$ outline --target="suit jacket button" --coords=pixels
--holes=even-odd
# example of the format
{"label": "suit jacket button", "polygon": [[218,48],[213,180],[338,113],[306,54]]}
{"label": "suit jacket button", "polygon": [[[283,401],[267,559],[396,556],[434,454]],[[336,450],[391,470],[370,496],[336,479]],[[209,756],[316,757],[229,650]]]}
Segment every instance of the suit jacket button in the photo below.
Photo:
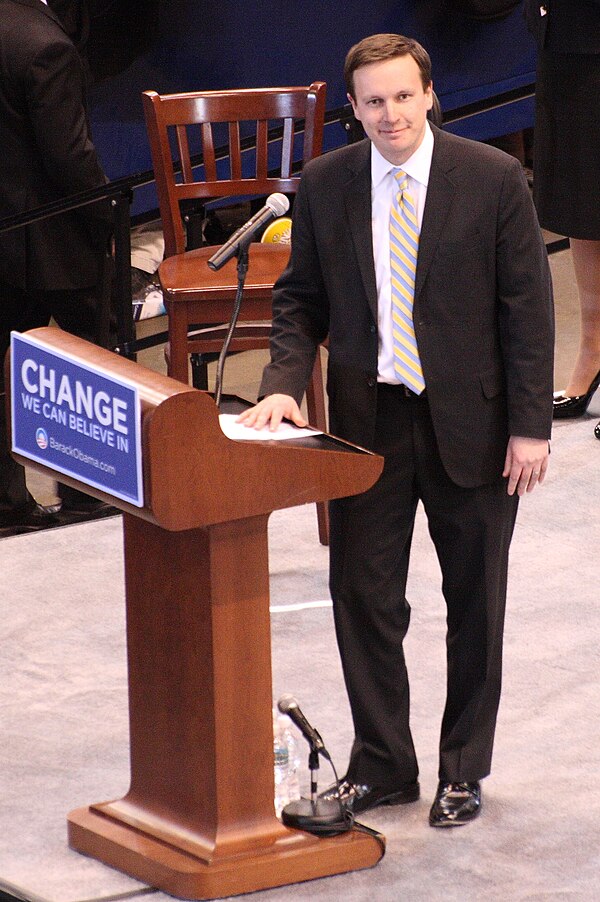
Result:
{"label": "suit jacket button", "polygon": [[376,384],[376,379],[372,377],[369,377],[367,380],[367,385],[370,387],[374,387]]}

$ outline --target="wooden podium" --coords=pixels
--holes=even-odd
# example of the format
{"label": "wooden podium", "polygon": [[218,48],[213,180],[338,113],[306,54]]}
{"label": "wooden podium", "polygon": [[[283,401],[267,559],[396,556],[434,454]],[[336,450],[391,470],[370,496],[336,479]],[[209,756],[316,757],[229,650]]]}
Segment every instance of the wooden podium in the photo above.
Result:
{"label": "wooden podium", "polygon": [[336,837],[318,837],[283,826],[274,814],[274,788],[267,520],[272,510],[358,493],[373,484],[382,469],[382,459],[327,435],[293,442],[233,442],[220,430],[217,407],[209,396],[51,327],[30,333],[50,349],[137,384],[141,400],[144,507],[139,509],[21,457],[17,459],[123,509],[129,687],[131,786],[124,798],[73,810],[67,818],[70,847],[175,896],[192,899],[213,899],[374,866],[384,854],[381,841],[357,829]]}

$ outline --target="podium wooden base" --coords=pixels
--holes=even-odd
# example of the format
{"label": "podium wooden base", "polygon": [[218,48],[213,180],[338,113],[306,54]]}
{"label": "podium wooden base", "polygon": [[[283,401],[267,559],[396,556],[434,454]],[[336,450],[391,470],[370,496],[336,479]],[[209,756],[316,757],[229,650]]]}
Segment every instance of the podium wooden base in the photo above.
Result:
{"label": "podium wooden base", "polygon": [[75,850],[93,857],[141,881],[179,898],[199,900],[215,899],[333,875],[374,866],[384,855],[383,839],[354,829],[348,833],[333,837],[318,837],[284,827],[274,818],[276,838],[268,847],[253,849],[208,863],[188,853],[86,808],[80,808],[70,813],[68,820],[69,845]]}

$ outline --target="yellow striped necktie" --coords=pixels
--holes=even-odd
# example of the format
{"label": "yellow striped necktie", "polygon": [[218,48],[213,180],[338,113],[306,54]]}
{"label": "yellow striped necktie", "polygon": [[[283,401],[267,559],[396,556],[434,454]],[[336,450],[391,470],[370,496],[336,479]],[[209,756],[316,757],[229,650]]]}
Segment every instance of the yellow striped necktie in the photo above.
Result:
{"label": "yellow striped necktie", "polygon": [[413,322],[413,307],[419,239],[419,230],[414,199],[408,189],[408,177],[401,169],[394,169],[394,177],[397,182],[397,190],[391,207],[390,220],[390,254],[394,369],[398,378],[416,394],[421,394],[425,387]]}

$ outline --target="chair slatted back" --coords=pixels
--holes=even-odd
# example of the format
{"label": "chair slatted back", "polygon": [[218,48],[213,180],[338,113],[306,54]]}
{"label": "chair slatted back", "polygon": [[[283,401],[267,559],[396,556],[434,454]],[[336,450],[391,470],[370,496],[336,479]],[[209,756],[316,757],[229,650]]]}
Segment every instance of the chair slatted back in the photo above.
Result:
{"label": "chair slatted back", "polygon": [[[296,193],[300,175],[294,171],[295,156],[302,165],[322,152],[326,83],[316,82],[307,87],[262,88],[161,95],[153,91],[145,91],[142,95],[165,239],[165,257],[185,252],[185,236],[180,207],[182,202],[196,199],[205,203],[223,197],[260,197],[275,192]],[[229,163],[217,161],[217,151],[225,142]],[[202,166],[193,166],[193,153],[202,153]],[[244,142],[254,138],[256,148],[244,149]],[[176,174],[173,162],[181,164],[181,174]],[[279,137],[273,138],[273,130],[280,129]],[[301,140],[301,153],[296,152]]]}

